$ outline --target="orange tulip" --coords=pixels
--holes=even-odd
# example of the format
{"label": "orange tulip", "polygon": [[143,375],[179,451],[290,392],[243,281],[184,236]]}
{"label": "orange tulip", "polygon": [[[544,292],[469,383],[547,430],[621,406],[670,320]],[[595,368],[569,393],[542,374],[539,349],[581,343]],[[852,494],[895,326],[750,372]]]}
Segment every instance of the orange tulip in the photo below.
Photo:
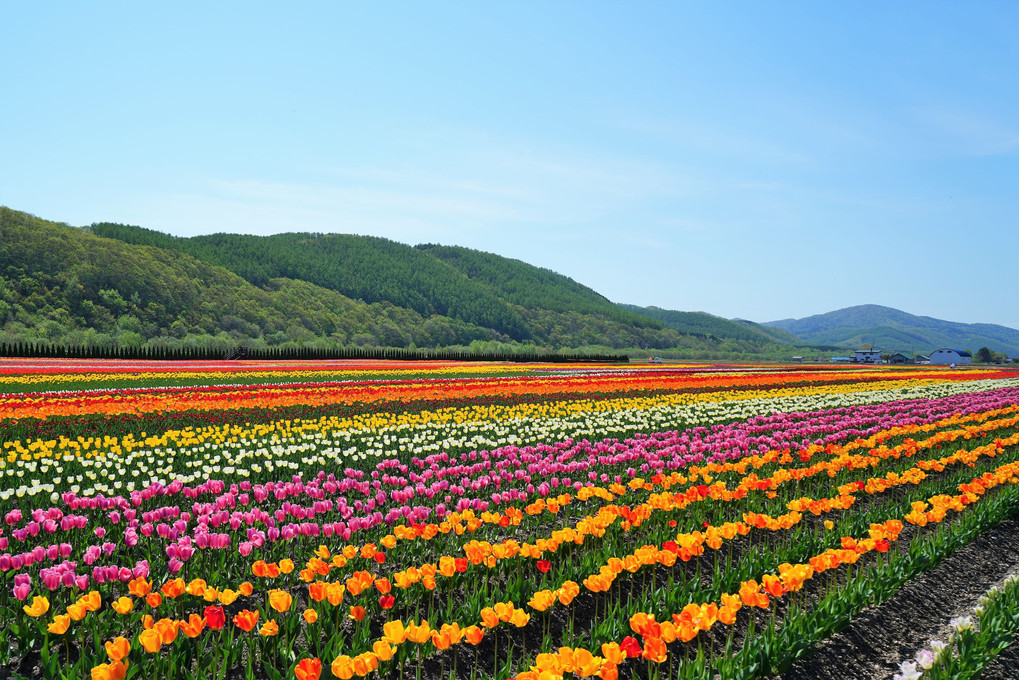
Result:
{"label": "orange tulip", "polygon": [[556,598],[555,594],[551,591],[547,590],[543,590],[534,593],[534,594],[527,604],[538,612],[544,612],[553,604]]}
{"label": "orange tulip", "polygon": [[139,635],[139,641],[144,649],[149,653],[155,654],[159,652],[162,645],[159,633],[154,629],[143,630]]}
{"label": "orange tulip", "polygon": [[79,600],[88,611],[97,611],[101,606],[102,602],[101,595],[96,591],[89,591]]}
{"label": "orange tulip", "polygon": [[180,628],[188,638],[194,638],[201,634],[205,626],[205,619],[192,612],[189,618],[188,622],[180,622]]}
{"label": "orange tulip", "polygon": [[160,606],[162,602],[162,597],[160,593],[156,592],[152,592],[147,595],[145,599],[147,604],[152,608],[156,608]]}
{"label": "orange tulip", "polygon": [[777,598],[782,596],[787,591],[780,578],[769,574],[763,575],[763,587],[772,597]]}
{"label": "orange tulip", "polygon": [[326,589],[328,602],[333,606],[338,606],[342,600],[346,589],[344,585],[337,583],[333,584],[329,584]]}
{"label": "orange tulip", "polygon": [[664,642],[659,638],[647,638],[645,641],[642,656],[647,659],[656,663],[663,663],[667,657],[667,648]]}
{"label": "orange tulip", "polygon": [[618,665],[627,659],[627,654],[620,648],[619,644],[615,642],[604,643],[601,648],[602,656],[609,662]]}
{"label": "orange tulip", "polygon": [[314,624],[318,619],[318,614],[316,610],[309,608],[305,609],[302,615],[305,621],[309,624]]}
{"label": "orange tulip", "polygon": [[171,599],[174,599],[185,592],[185,587],[183,579],[178,578],[167,582],[161,587],[161,591],[164,596]]}
{"label": "orange tulip", "polygon": [[407,625],[407,639],[413,642],[420,644],[429,640],[431,632],[431,628],[429,622],[426,620],[422,620],[419,625],[412,622]]}
{"label": "orange tulip", "polygon": [[353,660],[347,655],[341,655],[334,660],[331,665],[331,670],[334,676],[335,676],[341,680],[348,680],[353,677],[354,670],[353,667]]}
{"label": "orange tulip", "polygon": [[372,652],[366,652],[356,656],[352,659],[354,673],[360,677],[366,676],[378,668],[378,659]]}
{"label": "orange tulip", "polygon": [[124,680],[129,662],[125,659],[102,664],[91,669],[91,676],[92,680]]}
{"label": "orange tulip", "polygon": [[530,615],[522,610],[514,610],[514,611],[510,618],[509,622],[518,627],[523,627],[530,621]]}
{"label": "orange tulip", "polygon": [[264,637],[271,637],[276,636],[279,632],[279,625],[273,620],[265,621],[258,633]]}
{"label": "orange tulip", "polygon": [[245,609],[240,612],[233,617],[234,624],[246,632],[251,631],[256,625],[260,615],[258,611],[253,612]]}
{"label": "orange tulip", "polygon": [[485,633],[483,629],[475,625],[471,625],[464,629],[463,639],[467,641],[470,644],[475,646],[479,644],[483,638]]}
{"label": "orange tulip", "polygon": [[151,590],[152,586],[152,582],[140,577],[131,580],[128,584],[128,589],[131,594],[141,598],[145,597]]}
{"label": "orange tulip", "polygon": [[499,617],[493,608],[489,607],[485,607],[480,613],[483,625],[487,628],[493,628],[499,625]]}
{"label": "orange tulip", "polygon": [[289,611],[292,604],[292,596],[287,592],[279,589],[269,590],[268,597],[270,606],[277,611],[282,613]]}
{"label": "orange tulip", "polygon": [[218,598],[219,602],[224,605],[230,605],[240,596],[239,592],[228,588],[220,591]]}
{"label": "orange tulip", "polygon": [[316,581],[308,585],[309,597],[312,600],[316,602],[320,602],[326,598],[327,592],[327,584],[322,581]]}
{"label": "orange tulip", "polygon": [[119,636],[112,641],[105,642],[105,648],[109,658],[113,661],[119,661],[126,658],[130,651],[130,641],[121,636]]}
{"label": "orange tulip", "polygon": [[389,661],[393,656],[395,654],[396,648],[390,645],[390,644],[386,639],[376,641],[373,645],[373,653],[377,656],[380,661]]}
{"label": "orange tulip", "polygon": [[603,680],[617,680],[619,676],[617,664],[607,660],[602,666],[597,676]]}
{"label": "orange tulip", "polygon": [[302,659],[295,668],[295,675],[298,680],[319,680],[321,675],[322,665],[320,660],[316,657],[309,659]]}
{"label": "orange tulip", "polygon": [[407,634],[403,622],[399,620],[387,622],[383,626],[384,640],[391,644],[396,645],[402,644],[406,639]]}
{"label": "orange tulip", "polygon": [[111,603],[111,608],[119,614],[125,615],[133,610],[134,602],[132,599],[126,596],[122,596],[115,601]]}
{"label": "orange tulip", "polygon": [[153,629],[159,634],[162,644],[167,645],[175,641],[178,631],[178,622],[168,618],[163,618],[156,622]]}
{"label": "orange tulip", "polygon": [[67,613],[73,621],[80,621],[87,615],[88,611],[83,604],[76,602],[67,606]]}
{"label": "orange tulip", "polygon": [[440,651],[448,649],[451,645],[450,635],[447,633],[441,633],[438,631],[433,631],[431,639],[434,646]]}
{"label": "orange tulip", "polygon": [[66,615],[55,615],[52,623],[48,624],[47,629],[50,633],[61,635],[65,633],[68,629],[70,624],[70,616]]}
{"label": "orange tulip", "polygon": [[363,620],[366,614],[366,609],[362,606],[350,606],[350,613],[348,618],[358,621]]}

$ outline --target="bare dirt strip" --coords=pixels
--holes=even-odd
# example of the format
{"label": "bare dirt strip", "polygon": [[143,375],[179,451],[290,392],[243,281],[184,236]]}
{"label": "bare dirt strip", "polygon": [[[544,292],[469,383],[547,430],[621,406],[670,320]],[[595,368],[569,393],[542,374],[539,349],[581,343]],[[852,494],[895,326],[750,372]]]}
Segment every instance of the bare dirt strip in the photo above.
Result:
{"label": "bare dirt strip", "polygon": [[[812,653],[798,660],[789,671],[780,676],[781,680],[886,680],[899,671],[899,664],[905,660],[911,660],[919,649],[926,647],[932,638],[947,639],[950,619],[971,614],[981,595],[1019,568],[1019,517],[1013,516],[1003,521],[954,553],[937,567],[903,585],[897,593],[881,605],[864,610],[843,630],[820,643]],[[985,670],[984,678],[1019,680],[1019,651],[1011,647],[1002,652],[1006,657]]]}

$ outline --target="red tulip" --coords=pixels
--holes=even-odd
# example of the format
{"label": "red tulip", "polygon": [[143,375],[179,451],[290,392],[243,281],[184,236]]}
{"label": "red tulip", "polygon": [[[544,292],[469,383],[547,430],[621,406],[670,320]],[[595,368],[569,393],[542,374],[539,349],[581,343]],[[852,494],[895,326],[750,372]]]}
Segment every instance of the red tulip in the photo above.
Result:
{"label": "red tulip", "polygon": [[221,606],[207,606],[204,611],[204,615],[206,622],[210,629],[219,630],[224,627],[226,620],[224,611]]}
{"label": "red tulip", "polygon": [[629,658],[634,658],[639,657],[642,653],[641,647],[638,641],[633,636],[627,636],[620,645],[620,649],[626,653]]}

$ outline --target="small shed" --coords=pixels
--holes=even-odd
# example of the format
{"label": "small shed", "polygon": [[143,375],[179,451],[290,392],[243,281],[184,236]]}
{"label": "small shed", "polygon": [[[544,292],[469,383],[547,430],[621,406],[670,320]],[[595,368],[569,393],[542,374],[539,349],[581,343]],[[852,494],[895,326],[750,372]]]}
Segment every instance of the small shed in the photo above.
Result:
{"label": "small shed", "polygon": [[902,352],[896,352],[890,356],[888,363],[893,364],[913,364],[918,363],[916,356],[910,353]]}
{"label": "small shed", "polygon": [[959,365],[972,364],[972,357],[969,352],[962,350],[947,348],[943,348],[931,353],[929,360],[931,364],[947,365],[952,364]]}

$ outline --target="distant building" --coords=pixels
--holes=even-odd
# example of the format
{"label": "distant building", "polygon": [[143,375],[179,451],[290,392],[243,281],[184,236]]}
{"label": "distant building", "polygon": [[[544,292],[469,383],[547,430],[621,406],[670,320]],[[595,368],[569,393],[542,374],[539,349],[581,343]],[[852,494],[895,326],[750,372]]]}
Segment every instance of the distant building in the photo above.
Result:
{"label": "distant building", "polygon": [[944,348],[932,353],[929,358],[929,363],[934,364],[945,365],[954,364],[958,365],[971,364],[972,358],[970,353],[963,350]]}
{"label": "distant building", "polygon": [[870,350],[855,350],[855,362],[863,364],[874,364],[881,363],[881,351],[872,349]]}
{"label": "distant building", "polygon": [[918,363],[916,355],[910,353],[898,352],[891,355],[888,361],[891,364],[913,364]]}
{"label": "distant building", "polygon": [[834,356],[829,360],[833,363],[850,363],[854,360],[852,357],[844,356]]}
{"label": "distant building", "polygon": [[794,362],[798,362],[802,363],[804,361],[804,357],[802,356],[793,356],[791,360]]}

